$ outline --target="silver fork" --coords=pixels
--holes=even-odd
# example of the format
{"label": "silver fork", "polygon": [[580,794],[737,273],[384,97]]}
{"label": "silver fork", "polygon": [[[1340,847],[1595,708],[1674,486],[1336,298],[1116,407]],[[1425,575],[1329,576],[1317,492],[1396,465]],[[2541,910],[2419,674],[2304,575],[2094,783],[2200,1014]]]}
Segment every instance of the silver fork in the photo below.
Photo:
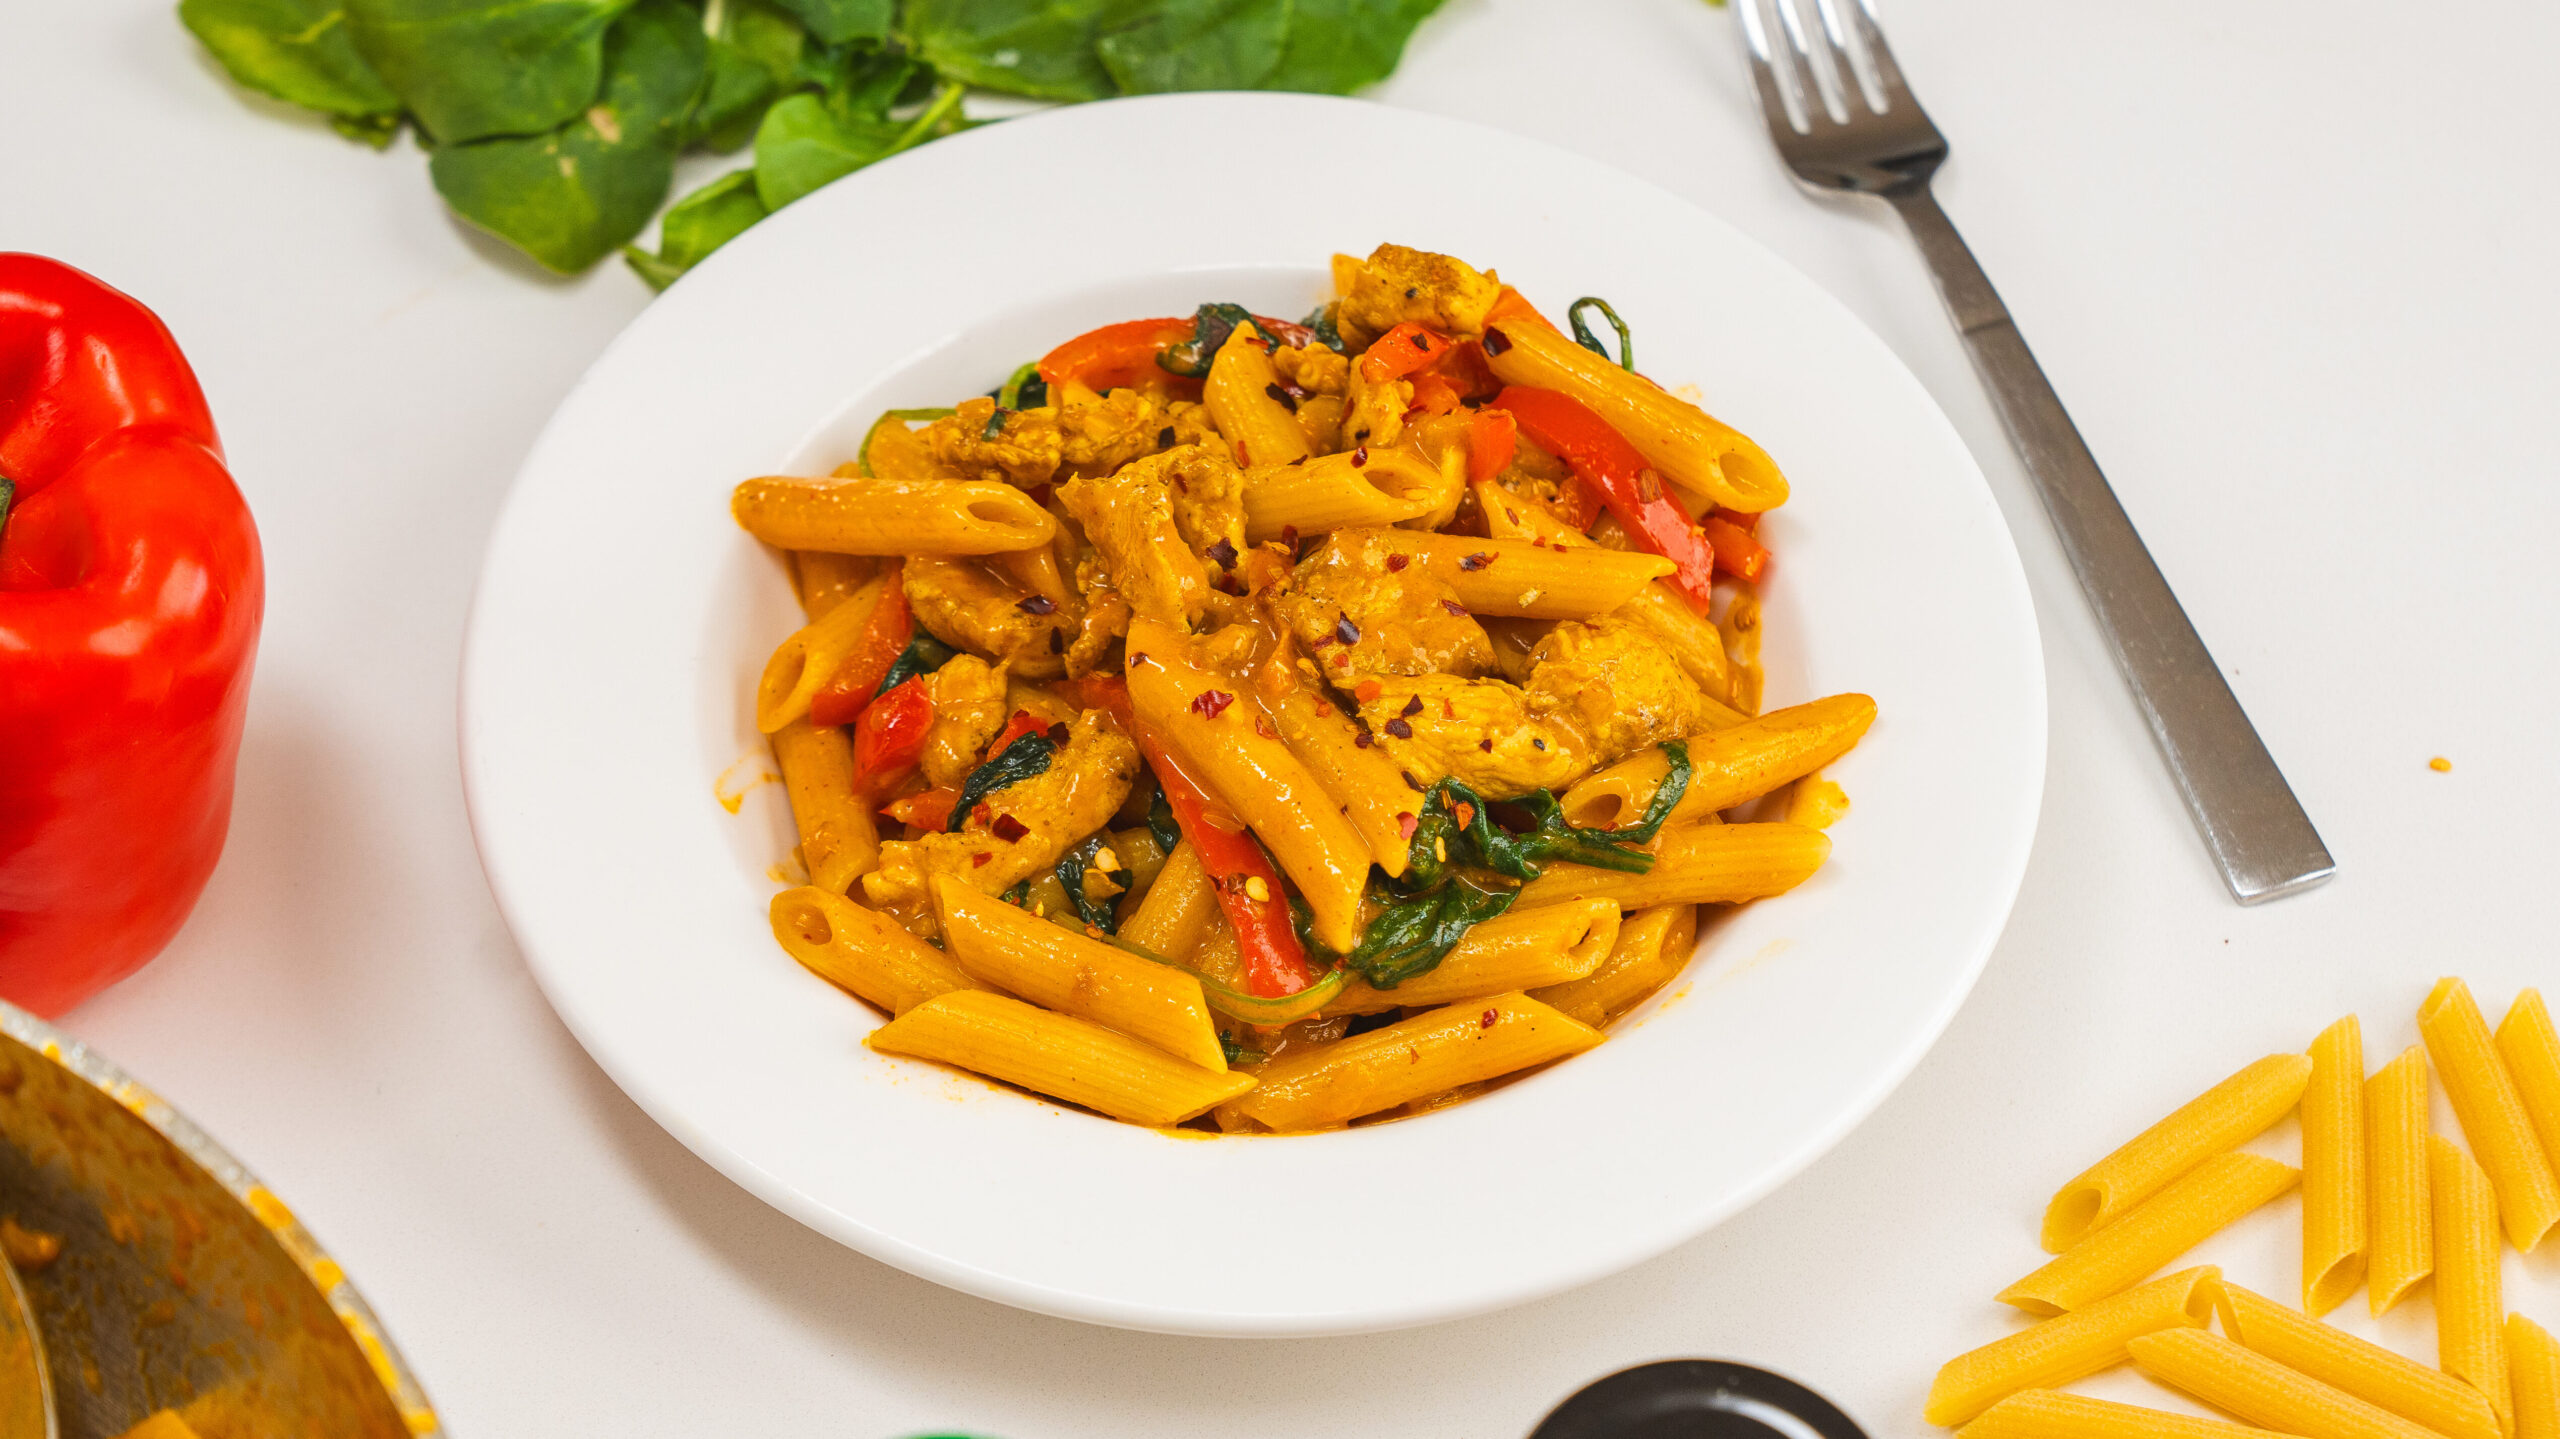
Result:
{"label": "silver fork", "polygon": [[2335,874],[2331,856],[2162,576],[1990,282],[1931,193],[1931,178],[1948,154],[1948,144],[1912,95],[1876,21],[1871,0],[1810,0],[1819,28],[1806,25],[1799,0],[1736,0],[1762,108],[1779,154],[1800,182],[1812,188],[1877,196],[1892,206],[1915,241],[2045,507],[2183,798],[2234,899],[2246,906],[2313,887]]}

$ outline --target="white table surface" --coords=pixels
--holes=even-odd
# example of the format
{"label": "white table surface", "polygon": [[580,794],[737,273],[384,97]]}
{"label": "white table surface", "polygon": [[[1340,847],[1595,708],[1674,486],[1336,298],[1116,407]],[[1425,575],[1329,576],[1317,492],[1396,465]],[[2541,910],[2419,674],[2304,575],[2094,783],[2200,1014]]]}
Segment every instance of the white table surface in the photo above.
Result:
{"label": "white table surface", "polygon": [[[1186,1340],[1082,1327],[951,1294],[838,1247],[752,1200],[660,1132],[586,1059],[530,982],[481,881],[455,777],[455,671],[467,600],[496,505],[545,415],[649,293],[616,264],[568,283],[543,277],[445,215],[412,148],[380,156],[229,86],[158,0],[0,4],[0,246],[55,254],[136,293],[169,321],[201,373],[268,548],[270,601],[228,855],[190,926],[156,965],[68,1017],[259,1169],[360,1279],[458,1436],[974,1432],[1005,1436],[1516,1436],[1583,1381],[1649,1358],[1720,1355],[1782,1369],[1829,1391],[1877,1434],[1909,1433],[1936,1362],[2015,1325],[1988,1296],[2037,1261],[2034,1218],[2067,1174],[2208,1081],[2358,1010],[2374,1064],[2415,1039],[2410,1012],[2440,971],[2467,974],[2494,1019],[2519,984],[2560,988],[2550,935],[2560,504],[2550,425],[2560,411],[2548,74],[2560,9],[2500,0],[2431,20],[2413,6],[1909,0],[1890,14],[1905,66],[1957,150],[1940,188],[2342,865],[2327,889],[2246,912],[2225,899],[1913,253],[1880,213],[1808,202],[1783,179],[1760,132],[1730,17],[1691,0],[1450,0],[1378,98],[1502,126],[1605,158],[1700,202],[1806,269],[1881,332],[1955,417],[2016,529],[2045,629],[2053,739],[2042,831],[2015,915],[1977,993],[1909,1084],[1831,1155],[1740,1218],[1638,1270],[1514,1312],[1388,1336],[1294,1343]],[[2293,1294],[2296,1202],[2286,1199],[2209,1248],[2257,1288]],[[2560,1324],[2559,1244],[2508,1272],[2515,1305]],[[2423,1299],[2372,1330],[2432,1357]],[[1947,644],[1914,596],[1912,643]]]}

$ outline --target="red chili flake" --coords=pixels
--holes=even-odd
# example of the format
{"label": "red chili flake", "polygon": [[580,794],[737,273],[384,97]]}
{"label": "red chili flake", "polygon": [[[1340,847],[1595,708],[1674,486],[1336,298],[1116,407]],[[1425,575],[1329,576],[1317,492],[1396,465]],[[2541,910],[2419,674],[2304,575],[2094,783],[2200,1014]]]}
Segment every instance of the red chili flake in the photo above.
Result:
{"label": "red chili flake", "polygon": [[1216,719],[1233,701],[1233,695],[1211,689],[1202,692],[1192,700],[1189,707],[1196,714],[1208,719]]}
{"label": "red chili flake", "polygon": [[1479,741],[1479,750],[1486,753],[1492,753],[1494,749],[1494,743],[1488,738]]}
{"label": "red chili flake", "polygon": [[1330,662],[1335,668],[1347,668],[1351,657],[1348,650],[1333,656]]}
{"label": "red chili flake", "polygon": [[1462,829],[1471,827],[1477,813],[1475,805],[1460,800],[1453,810],[1453,815]]}
{"label": "red chili flake", "polygon": [[1498,329],[1488,329],[1483,337],[1482,346],[1488,355],[1499,355],[1512,347],[1512,343],[1504,333]]}
{"label": "red chili flake", "polygon": [[1053,654],[1062,654],[1066,647],[1062,632],[1053,627],[1049,632],[1049,648]]}
{"label": "red chili flake", "polygon": [[1027,826],[1013,816],[1008,814],[997,816],[989,831],[998,839],[1008,843],[1019,840],[1029,832]]}
{"label": "red chili flake", "polygon": [[1243,441],[1239,440],[1234,445],[1236,461],[1240,467],[1250,467],[1251,463],[1248,447]]}
{"label": "red chili flake", "polygon": [[1390,572],[1399,572],[1405,569],[1410,563],[1410,557],[1403,554],[1391,554],[1386,557],[1385,568]]}
{"label": "red chili flake", "polygon": [[1055,746],[1063,747],[1069,742],[1070,734],[1068,726],[1063,722],[1055,722],[1048,728],[1047,737]]}
{"label": "red chili flake", "polygon": [[[1368,460],[1368,456],[1365,444],[1360,444],[1353,452],[1350,463],[1355,468],[1364,467]],[[1360,437],[1365,440],[1367,432],[1363,430]]]}
{"label": "red chili flake", "polygon": [[1044,616],[1054,613],[1057,607],[1054,601],[1047,596],[1035,594],[1027,597],[1017,603],[1016,609],[1034,616]]}
{"label": "red chili flake", "polygon": [[1400,777],[1407,786],[1416,792],[1426,792],[1426,787],[1408,771],[1400,771]]}
{"label": "red chili flake", "polygon": [[1222,537],[1208,549],[1207,553],[1214,560],[1218,562],[1222,569],[1232,570],[1238,562],[1238,554],[1232,542]]}
{"label": "red chili flake", "polygon": [[1320,650],[1335,642],[1332,632],[1325,632],[1317,635],[1308,641],[1310,648]]}
{"label": "red chili flake", "polygon": [[1411,739],[1413,731],[1410,725],[1403,717],[1389,719],[1383,727],[1389,735],[1402,739]]}
{"label": "red chili flake", "polygon": [[1375,743],[1371,734],[1364,729],[1355,735],[1354,743],[1356,748],[1367,749]]}
{"label": "red chili flake", "polygon": [[[1430,347],[1428,332],[1415,334],[1413,341],[1414,346],[1417,352],[1428,352]],[[1418,298],[1418,292],[1408,289],[1407,298]]]}
{"label": "red chili flake", "polygon": [[1498,1011],[1489,1007],[1482,1015],[1479,1021],[1480,1029],[1489,1030],[1494,1027],[1498,1020]]}
{"label": "red chili flake", "polygon": [[1542,752],[1546,750],[1547,746],[1543,738],[1532,738],[1533,747]]}
{"label": "red chili flake", "polygon": [[1328,702],[1320,699],[1315,702],[1315,711],[1318,718],[1331,718],[1335,712],[1334,707]]}
{"label": "red chili flake", "polygon": [[1375,679],[1361,681],[1354,689],[1355,698],[1364,704],[1377,698],[1383,691],[1383,685]]}
{"label": "red chili flake", "polygon": [[1299,533],[1294,525],[1284,525],[1279,538],[1283,544],[1294,547],[1298,543]]}
{"label": "red chili flake", "polygon": [[1339,617],[1333,633],[1343,644],[1354,645],[1360,642],[1361,633],[1357,626],[1345,614]]}
{"label": "red chili flake", "polygon": [[[1407,287],[1404,293],[1404,298],[1410,300],[1419,298],[1420,292],[1418,287]],[[1421,336],[1417,336],[1417,347],[1421,342]]]}
{"label": "red chili flake", "polygon": [[1444,599],[1440,602],[1447,613],[1458,618],[1468,618],[1468,612],[1456,600]]}
{"label": "red chili flake", "polygon": [[1265,394],[1282,405],[1293,414],[1297,409],[1299,404],[1286,387],[1277,382],[1265,386]]}
{"label": "red chili flake", "polygon": [[992,859],[992,852],[980,852],[972,855],[971,862],[973,867],[982,867]]}
{"label": "red chili flake", "polygon": [[1280,736],[1269,720],[1261,715],[1257,715],[1254,720],[1254,727],[1257,734],[1266,739],[1277,740]]}
{"label": "red chili flake", "polygon": [[1664,493],[1660,476],[1652,469],[1648,468],[1639,472],[1636,478],[1636,489],[1640,501],[1650,504],[1661,499]]}
{"label": "red chili flake", "polygon": [[1172,426],[1166,426],[1159,431],[1155,441],[1159,448],[1171,448],[1177,440],[1177,432]]}
{"label": "red chili flake", "polygon": [[1127,664],[1132,667],[1142,664],[1155,664],[1145,652],[1139,652],[1128,655]]}
{"label": "red chili flake", "polygon": [[1412,812],[1399,812],[1396,816],[1400,837],[1409,841],[1418,830],[1418,819]]}
{"label": "red chili flake", "polygon": [[1424,706],[1422,698],[1418,694],[1409,698],[1407,705],[1400,711],[1401,715],[1408,717],[1421,713]]}
{"label": "red chili flake", "polygon": [[1461,558],[1460,569],[1467,572],[1479,571],[1489,567],[1498,557],[1490,552],[1473,552]]}

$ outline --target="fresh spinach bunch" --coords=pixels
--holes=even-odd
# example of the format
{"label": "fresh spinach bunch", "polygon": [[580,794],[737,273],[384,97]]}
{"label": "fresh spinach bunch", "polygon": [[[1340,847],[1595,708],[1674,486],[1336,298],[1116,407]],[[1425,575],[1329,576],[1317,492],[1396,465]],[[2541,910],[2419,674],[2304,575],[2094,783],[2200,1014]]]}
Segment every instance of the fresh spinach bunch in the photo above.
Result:
{"label": "fresh spinach bunch", "polygon": [[[179,17],[242,86],[318,112],[343,134],[381,148],[407,126],[429,153],[433,183],[456,212],[563,274],[583,271],[619,247],[645,281],[659,288],[770,213],[853,170],[969,126],[962,95],[971,87],[1060,103],[1175,90],[1261,89],[1348,93],[1391,74],[1412,31],[1442,0],[179,0]],[[664,204],[680,154],[744,150],[752,162],[689,193],[665,214],[656,252],[630,245]]]}

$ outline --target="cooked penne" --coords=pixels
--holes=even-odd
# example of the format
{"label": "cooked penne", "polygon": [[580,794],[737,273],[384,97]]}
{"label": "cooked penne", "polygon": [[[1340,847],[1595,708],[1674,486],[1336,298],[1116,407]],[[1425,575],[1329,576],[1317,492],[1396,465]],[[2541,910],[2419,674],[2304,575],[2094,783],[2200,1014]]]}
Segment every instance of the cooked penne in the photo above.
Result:
{"label": "cooked penne", "polygon": [[1266,346],[1270,342],[1251,328],[1239,323],[1215,355],[1201,396],[1218,430],[1233,446],[1236,463],[1242,467],[1286,465],[1307,459],[1311,448],[1289,405],[1274,397],[1286,393]]}
{"label": "cooked penne", "polygon": [[2479,1389],[2496,1412],[2502,1429],[2512,1429],[2513,1411],[2502,1330],[2503,1308],[2498,1203],[2490,1178],[2473,1158],[2444,1136],[2430,1135],[2428,1142],[2431,1202],[2435,1242],[2434,1295],[2438,1332],[2439,1368]]}
{"label": "cooked penne", "polygon": [[1846,815],[1851,807],[1847,794],[1841,786],[1816,772],[1800,778],[1790,792],[1784,817],[1787,822],[1819,830],[1827,829]]}
{"label": "cooked penne", "polygon": [[[1729,706],[1730,669],[1722,635],[1711,619],[1666,580],[1656,579],[1633,593],[1619,612],[1642,626],[1729,717],[1728,724],[1748,717]],[[1503,540],[1536,540],[1551,549],[1597,548],[1592,541],[1542,506],[1522,500],[1488,481],[1474,487],[1490,538]]]}
{"label": "cooked penne", "polygon": [[850,598],[827,609],[783,641],[771,655],[760,676],[755,698],[757,727],[769,736],[808,714],[813,698],[836,674],[854,650],[874,610],[897,577],[894,571],[867,580]]}
{"label": "cooked penne", "polygon": [[1695,515],[1718,506],[1756,514],[1785,502],[1789,484],[1771,457],[1748,437],[1546,325],[1530,320],[1503,320],[1487,326],[1483,348],[1494,373],[1507,384],[1561,391],[1584,404],[1620,431],[1661,475],[1685,494]]}
{"label": "cooked penne", "polygon": [[864,1043],[877,1051],[950,1064],[1134,1123],[1163,1127],[1181,1123],[1251,1090],[1256,1082],[1248,1075],[1203,1069],[1096,1023],[1048,1011],[1011,997],[982,990],[953,992],[919,1004],[869,1035]]}
{"label": "cooked penne", "polygon": [[1257,1068],[1255,1091],[1225,1105],[1220,1112],[1288,1132],[1331,1127],[1463,1085],[1495,1078],[1590,1049],[1603,1041],[1599,1032],[1520,994],[1512,993],[1445,1006],[1298,1056],[1287,1057]]}
{"label": "cooked penne", "polygon": [[2278,1432],[2308,1439],[2432,1439],[2429,1431],[2383,1409],[2201,1329],[2171,1329],[2135,1338],[2127,1346],[2136,1365],[2154,1378],[2243,1419]]}
{"label": "cooked penne", "polygon": [[2547,1159],[2560,1166],[2560,1036],[2538,990],[2529,988],[2519,993],[2495,1034],[2495,1044],[2530,1119]]}
{"label": "cooked penne", "polygon": [[814,886],[779,893],[769,905],[769,922],[778,941],[805,969],[896,1016],[940,994],[978,988],[978,984],[938,950],[906,931],[891,917]]}
{"label": "cooked penne", "polygon": [[2127,1361],[2129,1339],[2172,1327],[2202,1327],[2212,1319],[2219,1269],[2202,1265],[2126,1291],[2080,1310],[2050,1318],[1946,1362],[1931,1385],[1924,1412],[1927,1423],[1945,1426],[1964,1425],[2013,1394],[2067,1383]]}
{"label": "cooked penne", "polygon": [[2471,1149],[2496,1190],[2498,1211],[2508,1237],[2519,1251],[2530,1252],[2560,1223],[2560,1182],[2476,1004],[2462,980],[2448,978],[2438,983],[2419,1010],[2419,1030]]}
{"label": "cooked penne", "polygon": [[2247,1153],[2226,1153],[2205,1162],[1998,1295],[1999,1300],[2038,1315],[2069,1312],[2123,1290],[2166,1265],[2208,1237],[2295,1187],[2300,1173],[2289,1165]]}
{"label": "cooked penne", "polygon": [[1369,1014],[1402,1007],[1417,1008],[1575,980],[1591,974],[1610,955],[1621,929],[1618,907],[1610,901],[1597,899],[1508,913],[1475,925],[1432,970],[1383,990],[1355,977],[1325,1009],[1326,1014]]}
{"label": "cooked penne", "polygon": [[2119,1403],[2050,1390],[2028,1390],[2005,1400],[1959,1431],[1957,1439],[2281,1439],[2266,1430],[2203,1417]]}
{"label": "cooked penne", "polygon": [[811,550],[789,552],[795,588],[807,616],[813,621],[850,598],[879,573],[880,563],[875,557],[847,555]]}
{"label": "cooked penne", "polygon": [[1031,549],[1049,544],[1058,532],[1055,518],[1024,491],[995,482],[903,481],[861,477],[821,480],[767,477],[742,482],[733,494],[732,514],[740,525],[761,540],[785,549],[879,556],[973,556]]}
{"label": "cooked penne", "polygon": [[2367,1260],[2368,1202],[2363,1104],[2365,1081],[2359,1021],[2351,1014],[2322,1033],[2309,1049],[2313,1069],[2300,1106],[2303,1161],[2303,1304],[2313,1316],[2329,1312],[2351,1295],[2362,1282]]}
{"label": "cooked penne", "polygon": [[1652,869],[1641,874],[1556,862],[1521,890],[1514,908],[1526,909],[1578,898],[1611,898],[1624,910],[1673,903],[1731,903],[1783,893],[1808,879],[1826,860],[1832,844],[1825,834],[1789,823],[1698,825],[1665,830],[1659,840]]}
{"label": "cooked penne", "polygon": [[1464,609],[1475,615],[1551,619],[1586,619],[1617,609],[1656,578],[1671,572],[1671,562],[1654,555],[1598,549],[1557,549],[1520,541],[1500,541],[1467,536],[1363,528],[1341,530],[1331,536],[1319,558],[1365,573],[1406,561],[1449,586]]}
{"label": "cooked penne", "polygon": [[2560,1341],[2523,1314],[2510,1314],[2506,1327],[2508,1365],[2513,1393],[2513,1439],[2560,1439]]}
{"label": "cooked penne", "polygon": [[1213,884],[1188,840],[1175,844],[1135,911],[1121,926],[1118,937],[1177,964],[1186,963],[1208,934],[1217,914]]}
{"label": "cooked penne", "polygon": [[2218,1288],[2224,1333],[2249,1350],[2450,1439],[2500,1439],[2499,1418],[2490,1403],[2470,1384],[2319,1322],[2225,1280]]}
{"label": "cooked penne", "polygon": [[[1782,709],[1683,741],[1691,767],[1687,787],[1669,815],[1669,823],[1692,821],[1763,796],[1839,758],[1859,741],[1875,717],[1875,701],[1862,694],[1844,694]],[[1668,757],[1658,745],[1598,771],[1566,789],[1561,797],[1565,821],[1578,827],[1611,829],[1639,820],[1670,770]]]}
{"label": "cooked penne", "polygon": [[1430,513],[1442,503],[1444,478],[1440,468],[1411,450],[1401,448],[1323,456],[1293,465],[1252,467],[1245,473],[1243,500],[1248,540],[1255,544],[1280,539],[1286,534],[1314,535],[1357,526],[1391,526]]}
{"label": "cooked penne", "polygon": [[856,787],[851,743],[843,728],[814,726],[804,716],[783,727],[770,740],[792,810],[803,862],[813,885],[837,894],[847,893],[854,882],[877,865],[879,850],[877,827],[869,803]]}
{"label": "cooked penne", "polygon": [[1582,978],[1529,991],[1530,996],[1594,1028],[1653,995],[1687,966],[1694,948],[1697,907],[1689,903],[1654,906],[1623,917],[1615,945],[1600,966]]}
{"label": "cooked penne", "polygon": [[2374,1316],[2388,1311],[2433,1272],[2434,1247],[2429,1188],[2429,1085],[2424,1051],[2413,1045],[2366,1081],[2369,1196],[2368,1308]]}
{"label": "cooked penne", "polygon": [[2046,1252],[2061,1254],[2207,1160],[2259,1135],[2295,1109],[2308,1083],[2313,1064],[2306,1055],[2280,1053],[2255,1062],[2168,1115],[2062,1187],[2046,1208],[2041,1237]]}
{"label": "cooked penne", "polygon": [[1259,836],[1282,871],[1295,882],[1313,914],[1317,940],[1339,953],[1355,948],[1360,934],[1359,910],[1370,861],[1366,844],[1284,743],[1252,694],[1191,662],[1183,635],[1150,621],[1132,621],[1128,637],[1128,689],[1137,714],[1160,731],[1226,804]]}
{"label": "cooked penne", "polygon": [[1187,972],[1078,935],[946,876],[935,881],[934,895],[950,959],[983,984],[1057,1011],[1099,1023],[1212,1072],[1228,1068],[1199,979]]}
{"label": "cooked penne", "polygon": [[1300,682],[1287,663],[1285,648],[1262,671],[1256,681],[1286,744],[1365,842],[1371,858],[1390,878],[1402,876],[1408,867],[1410,835],[1419,799],[1403,781],[1399,769],[1378,746],[1363,742],[1363,733],[1348,712]]}

